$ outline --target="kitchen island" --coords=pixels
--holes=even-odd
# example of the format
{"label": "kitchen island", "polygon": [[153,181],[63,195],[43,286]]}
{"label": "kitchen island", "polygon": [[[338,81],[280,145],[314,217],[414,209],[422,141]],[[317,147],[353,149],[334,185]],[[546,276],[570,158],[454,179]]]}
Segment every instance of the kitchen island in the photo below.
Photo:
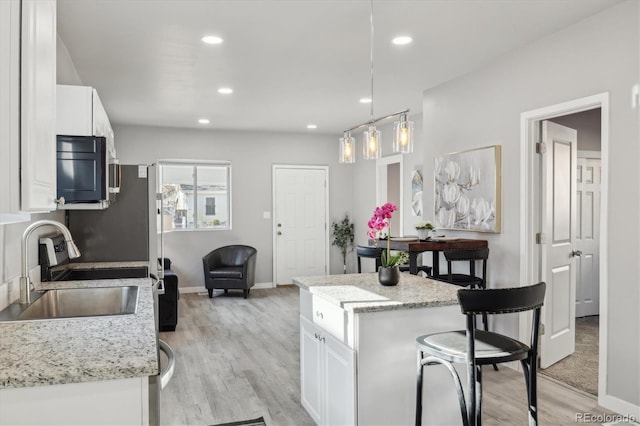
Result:
{"label": "kitchen island", "polygon": [[[293,278],[300,292],[301,403],[319,425],[349,424],[372,425],[414,425],[415,402],[416,352],[415,338],[422,334],[464,328],[465,321],[457,302],[457,292],[460,287],[410,274],[402,273],[398,286],[386,287],[379,284],[375,273],[304,277]],[[426,369],[424,391],[424,424],[461,424],[454,385],[445,367],[435,366]]]}
{"label": "kitchen island", "polygon": [[86,424],[98,422],[105,424],[148,424],[148,377],[158,374],[158,358],[151,279],[147,278],[117,279],[81,281],[46,282],[36,284],[39,290],[61,288],[139,286],[136,314],[52,319],[48,320],[0,322],[0,424]]}

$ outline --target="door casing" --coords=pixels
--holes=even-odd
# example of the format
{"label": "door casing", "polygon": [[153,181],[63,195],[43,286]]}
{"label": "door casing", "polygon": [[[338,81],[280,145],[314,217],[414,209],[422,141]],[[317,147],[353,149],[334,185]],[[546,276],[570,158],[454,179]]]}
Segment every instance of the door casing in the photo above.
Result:
{"label": "door casing", "polygon": [[379,206],[389,201],[388,192],[390,188],[389,184],[390,180],[388,174],[389,166],[397,164],[399,168],[398,173],[397,199],[398,205],[398,211],[393,215],[394,223],[397,225],[392,228],[393,236],[404,237],[404,223],[403,219],[404,215],[403,209],[404,203],[404,197],[402,187],[402,183],[404,174],[403,161],[403,154],[397,154],[395,155],[387,156],[377,160],[376,165],[376,205]]}
{"label": "door casing", "polygon": [[[615,409],[615,398],[607,394],[607,372],[608,284],[607,280],[608,254],[608,235],[607,222],[608,188],[609,116],[609,93],[606,92],[521,113],[520,138],[521,143],[520,208],[521,215],[520,228],[520,282],[524,285],[539,282],[541,261],[535,233],[540,231],[540,213],[539,209],[541,193],[539,185],[540,160],[535,150],[535,143],[539,141],[539,122],[543,120],[593,109],[601,107],[601,143],[602,169],[600,217],[600,312],[598,404],[604,407]],[[531,319],[525,314],[521,314],[519,324],[520,339],[525,339],[529,334]]]}

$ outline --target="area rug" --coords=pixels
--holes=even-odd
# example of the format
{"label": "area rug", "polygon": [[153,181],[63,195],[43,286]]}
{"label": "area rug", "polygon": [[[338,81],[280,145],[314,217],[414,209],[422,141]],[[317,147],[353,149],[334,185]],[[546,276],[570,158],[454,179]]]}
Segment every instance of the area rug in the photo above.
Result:
{"label": "area rug", "polygon": [[255,419],[225,423],[213,425],[214,426],[266,426],[265,421],[264,423],[264,419],[261,415],[261,417]]}
{"label": "area rug", "polygon": [[540,369],[539,373],[550,377],[576,388],[597,396],[598,382],[598,356],[599,334],[599,316],[589,316],[591,317],[576,318],[576,345],[574,353],[546,369]]}

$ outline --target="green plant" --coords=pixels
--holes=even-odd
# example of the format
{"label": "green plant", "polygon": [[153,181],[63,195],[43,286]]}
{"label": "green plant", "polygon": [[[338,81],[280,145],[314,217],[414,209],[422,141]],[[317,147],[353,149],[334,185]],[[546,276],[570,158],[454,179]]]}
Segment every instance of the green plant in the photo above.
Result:
{"label": "green plant", "polygon": [[332,237],[333,235],[332,245],[336,246],[340,249],[343,261],[343,273],[346,273],[347,268],[346,265],[346,257],[348,252],[353,250],[354,240],[354,224],[349,219],[348,215],[346,213],[345,216],[340,222],[332,222]]}
{"label": "green plant", "polygon": [[430,230],[434,230],[435,228],[431,222],[427,221],[421,221],[416,224],[415,227],[418,230],[424,230],[422,229]]}

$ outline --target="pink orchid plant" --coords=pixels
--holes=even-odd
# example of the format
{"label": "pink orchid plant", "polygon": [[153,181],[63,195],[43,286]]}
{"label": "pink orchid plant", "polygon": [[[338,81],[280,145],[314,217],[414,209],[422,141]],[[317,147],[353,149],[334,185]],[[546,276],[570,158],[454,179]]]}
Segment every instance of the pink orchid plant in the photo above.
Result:
{"label": "pink orchid plant", "polygon": [[394,256],[390,256],[390,220],[394,211],[395,211],[399,208],[395,205],[390,203],[385,203],[384,205],[376,207],[371,218],[368,223],[369,230],[368,231],[368,236],[373,239],[378,238],[377,234],[385,228],[389,228],[387,238],[387,246],[386,250],[382,252],[381,261],[382,266],[388,268],[395,266],[399,261],[401,257],[400,253]]}

